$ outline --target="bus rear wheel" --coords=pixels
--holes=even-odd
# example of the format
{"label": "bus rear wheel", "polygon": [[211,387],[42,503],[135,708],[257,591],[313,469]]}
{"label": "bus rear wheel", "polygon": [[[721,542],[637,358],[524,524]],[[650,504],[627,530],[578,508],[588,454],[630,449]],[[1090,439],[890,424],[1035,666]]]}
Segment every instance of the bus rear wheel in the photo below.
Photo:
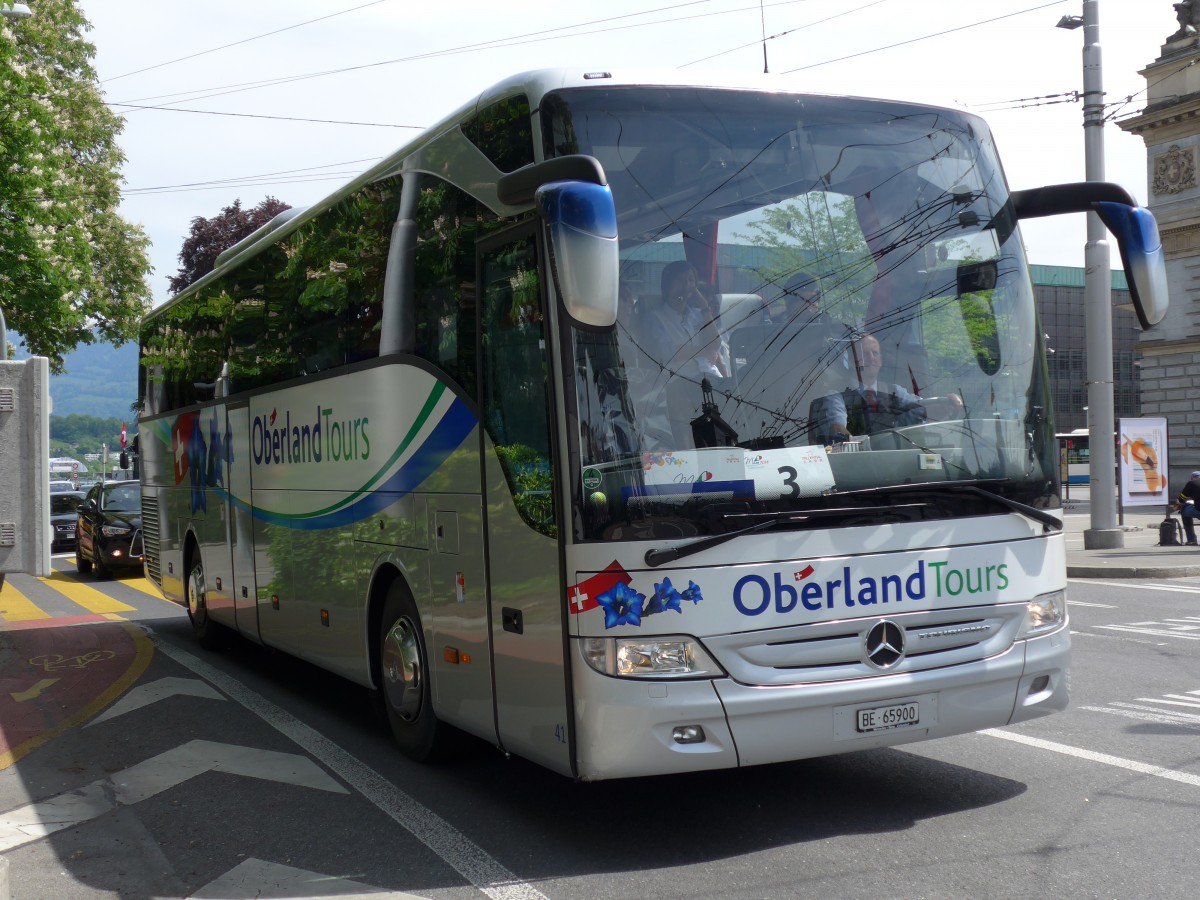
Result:
{"label": "bus rear wheel", "polygon": [[428,656],[416,606],[401,582],[396,581],[389,589],[384,606],[379,644],[381,698],[392,733],[402,752],[409,758],[419,762],[433,761],[444,754],[446,727],[437,719],[432,707]]}
{"label": "bus rear wheel", "polygon": [[194,635],[201,647],[210,650],[219,649],[221,645],[219,632],[220,626],[209,617],[206,602],[206,582],[201,554],[198,549],[193,553],[187,578],[185,584],[185,598],[187,610]]}

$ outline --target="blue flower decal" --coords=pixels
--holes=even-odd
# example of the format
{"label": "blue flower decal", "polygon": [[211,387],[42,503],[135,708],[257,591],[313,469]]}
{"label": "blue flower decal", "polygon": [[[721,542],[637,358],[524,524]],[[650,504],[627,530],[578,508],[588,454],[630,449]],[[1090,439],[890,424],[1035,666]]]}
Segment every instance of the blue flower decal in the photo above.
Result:
{"label": "blue flower decal", "polygon": [[683,597],[671,584],[669,576],[661,583],[656,583],[654,593],[646,610],[647,615],[658,613],[668,610],[672,610],[682,614],[681,602]]}
{"label": "blue flower decal", "polygon": [[682,599],[691,601],[695,605],[703,600],[700,587],[689,579],[689,587],[682,592]]}
{"label": "blue flower decal", "polygon": [[218,419],[215,409],[209,424],[208,461],[208,469],[206,483],[209,487],[223,486],[222,462],[221,453],[222,443],[220,437],[218,425]]}
{"label": "blue flower decal", "polygon": [[623,582],[618,582],[613,588],[599,595],[596,599],[600,606],[604,609],[606,629],[626,624],[640,625],[646,597]]}
{"label": "blue flower decal", "polygon": [[191,512],[206,511],[205,481],[207,464],[207,447],[204,440],[198,416],[192,423],[192,428],[187,443],[188,471],[190,486],[190,502]]}

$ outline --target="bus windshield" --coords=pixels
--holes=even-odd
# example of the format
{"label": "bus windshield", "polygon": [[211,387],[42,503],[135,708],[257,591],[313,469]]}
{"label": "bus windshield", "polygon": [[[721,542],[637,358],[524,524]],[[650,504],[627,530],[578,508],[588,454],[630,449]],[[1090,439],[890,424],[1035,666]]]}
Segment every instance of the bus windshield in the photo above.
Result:
{"label": "bus windshield", "polygon": [[728,532],[771,516],[836,526],[839,509],[847,525],[1004,512],[984,492],[1038,507],[1055,507],[1058,483],[1041,330],[1003,176],[986,124],[959,112],[882,101],[756,93],[717,88],[561,90],[541,104],[546,155],[589,154],[602,162],[616,203],[621,244],[621,302],[613,330],[564,325],[564,366],[574,379],[567,395],[575,531],[577,540],[658,538]]}

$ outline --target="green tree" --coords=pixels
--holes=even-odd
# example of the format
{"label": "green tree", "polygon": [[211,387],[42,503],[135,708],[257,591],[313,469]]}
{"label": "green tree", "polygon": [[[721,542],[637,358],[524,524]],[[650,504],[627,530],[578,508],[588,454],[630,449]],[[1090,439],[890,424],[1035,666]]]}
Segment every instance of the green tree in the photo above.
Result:
{"label": "green tree", "polygon": [[823,307],[847,321],[860,320],[865,311],[877,272],[870,251],[865,242],[855,214],[853,197],[834,193],[813,192],[781,204],[760,210],[761,219],[748,224],[752,234],[737,236],[768,251],[768,261],[755,272],[764,284],[782,285],[793,273],[802,270],[817,278],[824,294]]}
{"label": "green tree", "polygon": [[91,26],[73,0],[38,0],[32,17],[13,22],[0,17],[0,305],[10,328],[21,335],[30,353],[49,357],[52,372],[62,373],[64,356],[81,343],[105,342],[119,345],[136,337],[138,322],[150,305],[148,237],[118,214],[123,156],[116,143],[123,122],[104,105],[92,61],[96,48],[82,36]]}

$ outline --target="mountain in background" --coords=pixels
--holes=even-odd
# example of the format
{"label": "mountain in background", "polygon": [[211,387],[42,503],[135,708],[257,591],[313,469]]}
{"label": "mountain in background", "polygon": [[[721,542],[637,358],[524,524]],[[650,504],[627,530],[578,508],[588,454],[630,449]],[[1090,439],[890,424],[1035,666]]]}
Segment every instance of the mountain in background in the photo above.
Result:
{"label": "mountain in background", "polygon": [[[136,342],[130,342],[118,347],[101,343],[82,345],[65,357],[65,375],[51,376],[49,388],[52,401],[52,415],[61,416],[76,414],[105,418],[114,417],[123,420],[131,420],[130,406],[137,400],[137,380],[138,346]],[[16,359],[28,358],[28,354],[20,344],[20,338],[10,332],[9,343],[16,346]]]}

